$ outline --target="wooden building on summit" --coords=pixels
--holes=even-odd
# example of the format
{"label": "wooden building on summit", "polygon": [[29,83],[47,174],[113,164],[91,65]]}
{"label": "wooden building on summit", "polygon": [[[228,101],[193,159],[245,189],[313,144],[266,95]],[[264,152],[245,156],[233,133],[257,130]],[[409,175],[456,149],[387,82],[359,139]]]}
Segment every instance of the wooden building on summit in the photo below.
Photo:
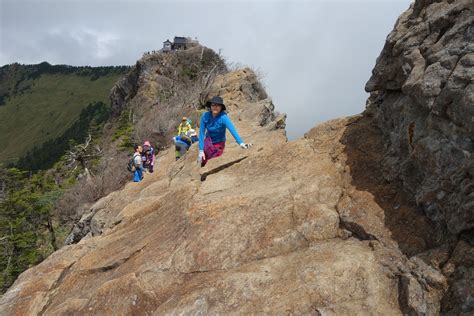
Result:
{"label": "wooden building on summit", "polygon": [[163,47],[162,51],[166,52],[176,50],[185,50],[191,47],[196,46],[199,44],[197,38],[194,40],[189,37],[181,37],[175,36],[173,42],[172,42],[168,39],[164,42],[163,43]]}
{"label": "wooden building on summit", "polygon": [[173,49],[176,50],[184,50],[189,47],[187,45],[189,41],[187,38],[183,37],[174,37],[173,45]]}

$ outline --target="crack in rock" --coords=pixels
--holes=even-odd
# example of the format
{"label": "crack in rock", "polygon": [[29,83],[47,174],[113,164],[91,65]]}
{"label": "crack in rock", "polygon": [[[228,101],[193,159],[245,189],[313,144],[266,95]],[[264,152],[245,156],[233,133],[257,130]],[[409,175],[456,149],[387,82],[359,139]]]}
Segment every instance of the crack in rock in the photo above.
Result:
{"label": "crack in rock", "polygon": [[364,227],[354,222],[352,222],[344,221],[340,216],[340,227],[347,230],[351,232],[353,237],[357,238],[357,239],[362,241],[365,240],[378,240],[375,236],[365,231]]}
{"label": "crack in rock", "polygon": [[53,299],[54,299],[55,295],[54,291],[58,288],[64,279],[71,269],[72,267],[76,262],[73,262],[66,266],[60,274],[58,278],[54,283],[49,290],[50,294],[47,299],[46,303],[41,310],[38,315],[40,316],[44,315],[44,314],[51,304]]}
{"label": "crack in rock", "polygon": [[215,174],[221,171],[230,167],[235,164],[239,163],[249,157],[247,156],[246,156],[222,165],[218,167],[203,173],[201,176],[201,182],[206,181],[207,177],[210,175]]}

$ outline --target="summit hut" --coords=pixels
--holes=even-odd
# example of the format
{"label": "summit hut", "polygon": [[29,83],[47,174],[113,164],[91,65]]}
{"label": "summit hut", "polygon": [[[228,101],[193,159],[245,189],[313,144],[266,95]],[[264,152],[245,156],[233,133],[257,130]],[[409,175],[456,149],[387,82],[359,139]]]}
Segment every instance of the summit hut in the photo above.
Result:
{"label": "summit hut", "polygon": [[167,40],[163,42],[163,51],[168,51],[172,50],[172,45],[173,43],[167,39]]}

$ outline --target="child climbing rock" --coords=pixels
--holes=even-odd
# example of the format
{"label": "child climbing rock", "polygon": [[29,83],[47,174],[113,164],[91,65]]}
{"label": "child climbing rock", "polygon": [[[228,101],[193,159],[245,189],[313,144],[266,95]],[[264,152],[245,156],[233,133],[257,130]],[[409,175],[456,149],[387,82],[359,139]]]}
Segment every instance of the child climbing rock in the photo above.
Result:
{"label": "child climbing rock", "polygon": [[154,168],[155,156],[155,150],[154,148],[149,141],[145,141],[142,148],[143,148],[141,155],[142,157],[142,168],[148,170],[148,172],[153,173]]}

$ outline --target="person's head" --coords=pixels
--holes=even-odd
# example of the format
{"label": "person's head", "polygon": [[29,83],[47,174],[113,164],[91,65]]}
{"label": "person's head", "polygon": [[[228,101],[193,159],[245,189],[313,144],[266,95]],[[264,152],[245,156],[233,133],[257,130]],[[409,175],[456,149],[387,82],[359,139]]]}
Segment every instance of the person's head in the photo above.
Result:
{"label": "person's head", "polygon": [[211,112],[213,116],[215,116],[222,112],[226,110],[226,108],[222,98],[218,96],[214,96],[211,100],[206,103],[207,108],[208,107]]}
{"label": "person's head", "polygon": [[149,141],[145,141],[143,145],[144,146],[146,146],[151,147],[151,143]]}
{"label": "person's head", "polygon": [[182,117],[182,123],[186,123],[187,121],[187,117]]}
{"label": "person's head", "polygon": [[135,152],[137,152],[141,153],[142,151],[142,146],[138,145],[135,145],[134,148]]}
{"label": "person's head", "polygon": [[210,107],[211,114],[215,116],[222,112],[223,108],[221,104],[212,103]]}

